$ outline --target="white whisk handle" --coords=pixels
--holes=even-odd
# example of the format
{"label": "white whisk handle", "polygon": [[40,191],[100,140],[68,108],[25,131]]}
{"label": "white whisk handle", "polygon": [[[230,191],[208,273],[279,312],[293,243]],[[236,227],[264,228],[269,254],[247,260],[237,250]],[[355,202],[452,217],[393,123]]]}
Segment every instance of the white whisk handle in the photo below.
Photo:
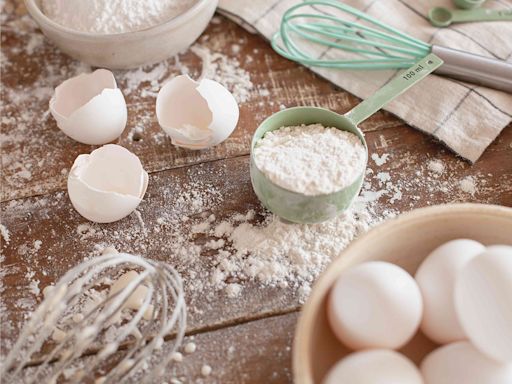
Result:
{"label": "white whisk handle", "polygon": [[512,93],[512,64],[504,61],[492,59],[478,55],[440,46],[433,45],[431,51],[443,60],[444,64],[435,71],[436,74],[444,75],[476,84]]}

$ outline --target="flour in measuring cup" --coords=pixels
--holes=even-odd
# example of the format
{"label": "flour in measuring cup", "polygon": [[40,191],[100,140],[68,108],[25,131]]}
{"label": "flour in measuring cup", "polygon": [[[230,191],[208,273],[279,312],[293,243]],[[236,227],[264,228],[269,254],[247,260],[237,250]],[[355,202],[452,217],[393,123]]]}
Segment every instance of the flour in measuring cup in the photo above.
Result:
{"label": "flour in measuring cup", "polygon": [[42,0],[42,11],[51,19],[62,26],[79,31],[97,34],[110,34],[130,32],[141,30],[160,24],[184,12],[192,6],[198,0]]}
{"label": "flour in measuring cup", "polygon": [[311,196],[332,193],[350,185],[364,171],[366,156],[365,148],[358,137],[352,133],[334,128],[327,128],[319,124],[284,127],[266,134],[256,145],[254,152],[254,157],[257,167],[274,183],[289,190]]}

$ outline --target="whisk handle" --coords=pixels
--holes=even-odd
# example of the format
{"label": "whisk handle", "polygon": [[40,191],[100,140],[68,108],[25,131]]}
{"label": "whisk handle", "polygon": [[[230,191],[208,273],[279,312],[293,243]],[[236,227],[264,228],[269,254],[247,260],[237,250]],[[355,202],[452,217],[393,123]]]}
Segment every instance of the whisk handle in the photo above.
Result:
{"label": "whisk handle", "polygon": [[433,45],[432,52],[443,60],[444,64],[435,71],[436,74],[444,75],[468,82],[507,92],[512,93],[512,64],[506,62],[485,57],[445,47]]}

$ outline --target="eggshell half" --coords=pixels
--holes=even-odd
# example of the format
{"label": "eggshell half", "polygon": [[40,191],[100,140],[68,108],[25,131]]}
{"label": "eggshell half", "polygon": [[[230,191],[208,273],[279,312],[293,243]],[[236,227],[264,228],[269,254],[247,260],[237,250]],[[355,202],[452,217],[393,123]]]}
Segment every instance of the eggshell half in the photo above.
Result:
{"label": "eggshell half", "polygon": [[138,157],[123,147],[113,144],[108,144],[88,154],[79,155],[74,162],[68,177],[68,193],[73,206],[83,217],[94,222],[103,223],[113,222],[124,218],[137,208],[145,193],[148,183],[148,175],[144,170]]}
{"label": "eggshell half", "polygon": [[340,341],[352,349],[375,348],[385,348],[396,349],[402,347],[413,337],[419,326],[422,315],[422,299],[418,286],[412,276],[403,269],[391,263],[375,261],[358,264],[342,273],[333,287],[328,299],[328,318],[331,328]]}
{"label": "eggshell half", "polygon": [[512,383],[512,364],[504,364],[493,360],[487,357],[476,349],[470,342],[464,341],[446,345],[439,348],[428,354],[421,364],[420,369],[426,384],[508,384]]}
{"label": "eggshell half", "polygon": [[469,339],[477,349],[491,358],[504,362],[512,363],[512,246],[491,246],[483,253],[469,262],[458,274],[455,285],[455,307],[460,322]]}
{"label": "eggshell half", "polygon": [[56,88],[54,96],[50,100],[50,111],[56,121],[59,128],[68,136],[81,143],[93,145],[105,144],[114,140],[119,137],[125,128],[127,120],[127,109],[124,97],[118,88],[112,72],[104,69],[99,69],[94,72],[77,76],[65,81]]}
{"label": "eggshell half", "polygon": [[415,278],[420,288],[423,297],[424,309],[421,328],[424,333],[435,342],[443,344],[466,339],[467,338],[458,320],[454,303],[454,290],[456,274],[473,258],[485,251],[485,247],[476,241],[467,239],[456,239],[441,245],[430,253],[417,270]]}
{"label": "eggshell half", "polygon": [[423,380],[417,368],[410,360],[400,353],[391,350],[379,349],[356,352],[351,354],[339,361],[328,373],[326,377],[323,381],[323,384],[423,384]]}
{"label": "eggshell half", "polygon": [[182,75],[174,78],[163,86],[159,92],[156,103],[156,112],[158,121],[163,130],[170,136],[174,145],[191,149],[202,149],[217,145],[228,138],[236,127],[239,116],[239,108],[233,96],[227,89],[217,82],[207,79],[196,82],[186,75]]}

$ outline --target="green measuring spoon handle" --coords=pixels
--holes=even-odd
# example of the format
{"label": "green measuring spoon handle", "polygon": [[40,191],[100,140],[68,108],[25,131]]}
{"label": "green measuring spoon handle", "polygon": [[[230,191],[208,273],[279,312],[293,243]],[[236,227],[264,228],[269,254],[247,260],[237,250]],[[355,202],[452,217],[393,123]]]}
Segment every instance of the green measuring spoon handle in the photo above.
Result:
{"label": "green measuring spoon handle", "polygon": [[433,45],[430,51],[442,59],[444,63],[440,68],[436,70],[436,74],[444,75],[484,86],[512,93],[512,64],[504,61],[489,58],[445,47]]}
{"label": "green measuring spoon handle", "polygon": [[482,6],[482,4],[487,0],[454,0],[455,5],[459,8],[466,9],[471,9]]}
{"label": "green measuring spoon handle", "polygon": [[426,77],[429,74],[442,65],[443,61],[433,53],[431,53],[406,70],[395,77],[371,96],[359,104],[344,115],[356,125],[368,118],[389,102]]}
{"label": "green measuring spoon handle", "polygon": [[462,22],[485,21],[512,21],[512,9],[497,10],[493,9],[477,8],[479,9],[463,10],[451,10],[452,18],[452,22]]}

